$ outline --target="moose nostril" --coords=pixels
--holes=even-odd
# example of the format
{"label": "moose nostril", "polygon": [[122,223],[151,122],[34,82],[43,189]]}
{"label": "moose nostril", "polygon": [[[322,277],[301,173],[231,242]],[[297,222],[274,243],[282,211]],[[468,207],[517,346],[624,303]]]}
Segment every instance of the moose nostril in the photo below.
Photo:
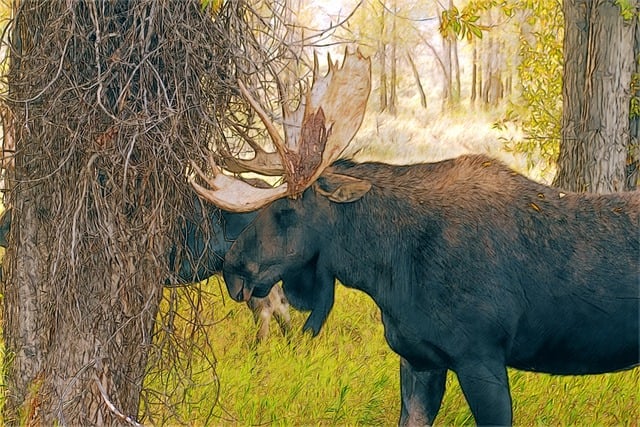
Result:
{"label": "moose nostril", "polygon": [[245,264],[245,271],[253,275],[257,275],[258,274],[260,270],[260,266],[258,263],[251,261],[247,261]]}

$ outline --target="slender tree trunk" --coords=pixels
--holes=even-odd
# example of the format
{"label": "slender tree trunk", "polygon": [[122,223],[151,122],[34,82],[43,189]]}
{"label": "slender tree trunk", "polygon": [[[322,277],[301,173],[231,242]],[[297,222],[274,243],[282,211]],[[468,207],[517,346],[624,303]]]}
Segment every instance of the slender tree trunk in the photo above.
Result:
{"label": "slender tree trunk", "polygon": [[421,106],[426,109],[427,107],[427,99],[426,94],[424,90],[416,64],[411,55],[411,54],[407,53],[407,58],[411,66],[414,77],[418,91],[420,96]]}
{"label": "slender tree trunk", "polygon": [[477,62],[478,60],[477,43],[474,38],[472,42],[473,47],[472,68],[471,92],[470,99],[471,103],[475,103],[477,96],[478,74],[478,66]]}
{"label": "slender tree trunk", "polygon": [[452,57],[451,64],[452,62],[452,81],[453,85],[452,90],[452,99],[453,105],[458,105],[460,100],[461,94],[460,66],[459,63],[458,46],[457,39],[453,38],[451,41],[452,45],[451,53]]}
{"label": "slender tree trunk", "polygon": [[380,78],[379,101],[380,105],[379,110],[381,113],[387,109],[388,92],[387,94],[387,79],[388,81],[386,57],[387,53],[387,46],[385,42],[385,35],[386,11],[386,7],[382,7],[380,20],[380,35],[378,45],[378,54],[380,62]]}
{"label": "slender tree trunk", "polygon": [[453,94],[452,87],[452,74],[451,51],[452,47],[450,39],[447,37],[443,37],[442,41],[443,51],[443,56],[442,54],[443,62],[443,67],[444,71],[443,76],[443,91],[442,93],[443,109],[447,108],[451,105],[452,101]]}
{"label": "slender tree trunk", "polygon": [[396,13],[397,13],[396,2],[394,0],[393,5],[393,9],[394,13],[392,19],[392,31],[391,54],[391,74],[390,85],[389,108],[389,112],[395,116],[397,113],[397,87],[398,83],[397,78],[397,65],[398,61],[397,54],[397,47],[398,43],[397,36],[397,30],[396,26],[397,22]]}
{"label": "slender tree trunk", "polygon": [[478,67],[477,76],[477,92],[480,96],[481,99],[482,97],[484,87],[483,74],[484,68],[482,65],[480,59],[477,66]]}
{"label": "slender tree trunk", "polygon": [[573,191],[605,192],[622,191],[625,187],[626,162],[629,145],[629,115],[631,75],[635,69],[634,62],[634,20],[627,22],[622,18],[619,7],[613,2],[598,0],[594,1],[566,0],[564,4],[565,28],[564,51],[565,55],[563,102],[562,138],[555,185]]}
{"label": "slender tree trunk", "polygon": [[379,101],[380,105],[379,112],[382,112],[386,110],[388,105],[387,102],[388,97],[387,90],[387,82],[388,78],[387,76],[386,53],[386,45],[380,41],[380,44],[378,52],[380,60],[380,76]]}
{"label": "slender tree trunk", "polygon": [[432,44],[427,40],[423,37],[423,42],[426,47],[431,51],[442,73],[443,77],[443,88],[442,99],[443,101],[442,106],[443,110],[446,106],[445,102],[447,98],[445,92],[450,86],[447,82],[447,70],[446,55],[446,51],[444,51],[442,57],[438,52]]}
{"label": "slender tree trunk", "polygon": [[503,97],[504,87],[502,80],[502,68],[501,57],[499,49],[499,41],[492,36],[490,36],[489,53],[485,67],[485,75],[483,93],[483,99],[485,104],[489,105],[496,106]]}
{"label": "slender tree trunk", "polygon": [[[502,62],[502,66],[504,69],[504,78],[503,89],[502,93],[501,98],[507,98],[511,95],[512,91],[513,77],[513,68],[511,64],[507,62],[506,64],[504,60]],[[503,39],[501,42],[501,51],[506,53],[507,48],[506,43]],[[505,59],[505,54],[501,56]]]}
{"label": "slender tree trunk", "polygon": [[635,68],[631,96],[635,99],[636,105],[635,104],[636,111],[630,116],[630,137],[627,164],[626,189],[633,190],[637,188],[640,177],[640,20],[636,19],[635,24],[634,50]]}

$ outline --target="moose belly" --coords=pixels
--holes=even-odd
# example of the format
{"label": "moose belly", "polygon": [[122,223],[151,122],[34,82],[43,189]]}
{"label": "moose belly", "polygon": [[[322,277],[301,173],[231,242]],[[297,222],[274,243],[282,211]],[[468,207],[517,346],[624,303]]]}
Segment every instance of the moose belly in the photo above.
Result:
{"label": "moose belly", "polygon": [[639,364],[639,338],[637,308],[619,305],[617,311],[591,311],[589,316],[568,307],[557,316],[542,316],[524,317],[521,321],[507,357],[507,364],[518,369],[557,374],[579,375],[584,374],[595,374],[620,370],[632,367]]}
{"label": "moose belly", "polygon": [[[517,317],[491,323],[476,322],[472,325],[463,323],[451,324],[438,328],[439,323],[428,317],[403,316],[403,312],[383,312],[382,318],[385,328],[385,337],[391,349],[411,363],[414,368],[419,370],[449,368],[469,357],[476,357],[482,354],[504,355],[507,365],[521,370],[570,375],[593,374],[622,370],[638,365],[639,333],[638,329],[637,306],[632,302],[625,304],[616,304],[616,310],[587,311],[584,306],[573,301],[573,306],[563,305],[564,310],[557,310],[555,316],[533,311],[523,315],[518,323]],[[496,324],[502,324],[502,328],[495,328]],[[471,348],[475,351],[464,351]]]}

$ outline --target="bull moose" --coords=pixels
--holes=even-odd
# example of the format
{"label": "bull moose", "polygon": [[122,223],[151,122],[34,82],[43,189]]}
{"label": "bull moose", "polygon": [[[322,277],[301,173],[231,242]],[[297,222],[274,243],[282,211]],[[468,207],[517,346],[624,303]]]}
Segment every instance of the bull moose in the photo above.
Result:
{"label": "bull moose", "polygon": [[[369,88],[369,62],[357,53],[346,56],[342,70],[332,66],[324,80],[311,88],[301,123],[292,123],[300,134],[277,143],[285,164],[296,164],[299,153],[325,152],[310,172],[296,166],[285,170],[285,183],[278,189],[263,191],[250,190],[212,164],[213,177],[197,171],[210,188],[192,183],[201,196],[228,210],[245,211],[266,206],[236,240],[226,255],[223,273],[230,296],[238,301],[266,294],[281,278],[313,265],[318,292],[333,299],[335,280],[369,294],[381,310],[387,344],[401,356],[401,425],[431,425],[440,408],[448,369],[456,374],[477,425],[511,425],[513,421],[507,368],[563,375],[597,374],[631,368],[639,364],[640,192],[602,195],[572,193],[533,182],[494,159],[481,155],[468,155],[444,161],[403,166],[335,160],[361,124],[349,114],[363,114]],[[339,105],[323,98],[323,90],[330,95],[346,93]]]}

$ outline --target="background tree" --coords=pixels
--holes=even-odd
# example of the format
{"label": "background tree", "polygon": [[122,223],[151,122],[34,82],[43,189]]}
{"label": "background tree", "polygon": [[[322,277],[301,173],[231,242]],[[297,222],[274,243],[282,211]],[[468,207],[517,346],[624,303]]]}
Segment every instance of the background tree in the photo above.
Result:
{"label": "background tree", "polygon": [[449,7],[441,12],[440,29],[444,42],[444,64],[448,77],[445,83],[449,87],[445,92],[445,100],[450,96],[449,106],[458,106],[461,99],[461,74],[459,62],[458,39],[470,43],[472,51],[471,59],[470,98],[472,102],[479,98],[484,106],[496,107],[506,97],[510,95],[513,85],[513,75],[517,62],[509,58],[517,58],[517,45],[514,41],[514,5],[488,0],[468,1],[461,9],[449,1]]}
{"label": "background tree", "polygon": [[556,185],[570,190],[600,192],[622,191],[626,185],[627,164],[630,147],[630,98],[632,75],[636,69],[634,62],[634,45],[638,9],[637,2],[586,1],[566,0],[563,7],[565,23],[564,54],[562,136],[558,161],[558,172],[554,181]]}
{"label": "background tree", "polygon": [[506,148],[514,152],[523,153],[527,156],[530,167],[537,167],[543,171],[552,171],[558,158],[561,133],[563,53],[562,45],[564,33],[564,21],[560,3],[555,0],[542,0],[538,1],[524,0],[517,3],[515,12],[520,22],[517,29],[518,39],[518,55],[517,74],[519,90],[517,95],[512,97],[511,107],[507,110],[506,119],[517,122],[526,134],[524,139],[507,141]]}
{"label": "background tree", "polygon": [[[448,9],[444,9],[440,16],[440,31],[442,38],[442,60],[444,71],[443,75],[444,79],[443,84],[443,105],[450,108],[459,104],[461,94],[460,71],[458,51],[457,35],[461,32],[461,27],[457,27],[457,22],[450,22],[451,19],[458,19],[458,10],[454,5],[452,0],[448,4]],[[461,22],[465,18],[460,18]]]}
{"label": "background tree", "polygon": [[415,84],[417,93],[421,95],[421,104],[426,107],[427,96],[420,74],[420,64],[415,60],[423,53],[421,48],[416,47],[423,36],[420,29],[425,16],[431,15],[435,23],[435,4],[410,2],[402,0],[356,2],[353,15],[348,21],[348,26],[339,32],[341,39],[358,45],[364,53],[374,58],[373,70],[377,103],[378,112],[387,111],[396,115],[404,81],[408,80]]}
{"label": "background tree", "polygon": [[390,15],[391,23],[391,35],[390,58],[390,65],[391,69],[390,76],[390,86],[388,107],[391,114],[396,115],[397,113],[397,107],[398,97],[397,93],[398,79],[398,45],[399,42],[398,37],[398,16],[397,18],[398,11],[397,0],[391,0],[391,11]]}

